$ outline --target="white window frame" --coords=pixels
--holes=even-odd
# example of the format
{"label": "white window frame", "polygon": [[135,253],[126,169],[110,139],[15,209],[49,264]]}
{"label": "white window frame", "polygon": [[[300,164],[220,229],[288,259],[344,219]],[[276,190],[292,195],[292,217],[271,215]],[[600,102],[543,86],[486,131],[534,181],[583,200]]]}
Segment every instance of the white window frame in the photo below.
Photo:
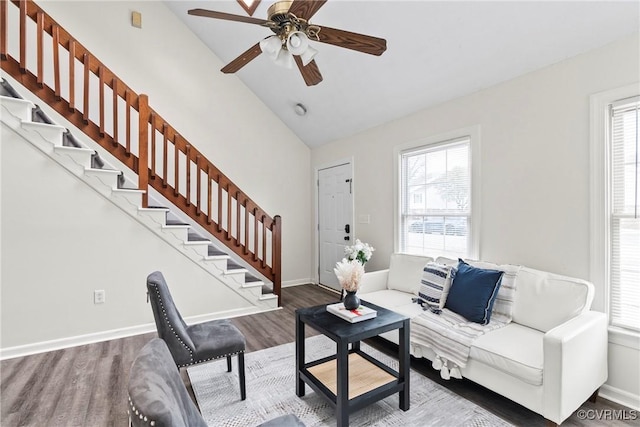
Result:
{"label": "white window frame", "polygon": [[[469,223],[468,258],[479,259],[480,255],[479,247],[480,235],[480,169],[480,125],[463,128],[413,141],[394,147],[394,213],[393,217],[394,225],[394,252],[400,252],[402,207],[401,172],[402,153],[409,150],[432,146],[463,138],[469,138],[471,179],[471,211]],[[431,254],[424,254],[431,257]]]}
{"label": "white window frame", "polygon": [[[591,231],[590,246],[590,280],[594,283],[596,290],[594,297],[593,307],[606,313],[610,319],[610,285],[609,281],[610,257],[610,241],[611,235],[609,213],[611,209],[610,202],[610,192],[611,188],[610,177],[609,134],[610,129],[609,106],[616,101],[640,95],[640,84],[636,83],[631,85],[595,94],[590,97],[590,189],[591,199],[590,214],[591,220],[590,227]],[[624,328],[609,325],[609,342],[629,347],[635,349],[640,349],[640,333]]]}

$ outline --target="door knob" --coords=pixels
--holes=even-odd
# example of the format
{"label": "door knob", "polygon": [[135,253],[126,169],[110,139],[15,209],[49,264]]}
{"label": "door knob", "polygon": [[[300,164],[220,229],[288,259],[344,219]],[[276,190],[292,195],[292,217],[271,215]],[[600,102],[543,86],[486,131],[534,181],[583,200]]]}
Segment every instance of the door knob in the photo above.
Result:
{"label": "door knob", "polygon": [[349,241],[350,239],[350,237],[349,236],[345,236],[344,239],[345,241]]}
{"label": "door knob", "polygon": [[346,224],[344,229],[345,233],[350,233],[350,225],[348,224]]}

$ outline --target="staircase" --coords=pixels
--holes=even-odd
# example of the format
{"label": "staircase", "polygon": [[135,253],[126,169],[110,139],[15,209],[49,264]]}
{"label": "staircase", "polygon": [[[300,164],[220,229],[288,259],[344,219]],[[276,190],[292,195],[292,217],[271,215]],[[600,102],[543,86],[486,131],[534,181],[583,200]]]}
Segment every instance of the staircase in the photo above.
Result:
{"label": "staircase", "polygon": [[[213,278],[227,286],[259,308],[270,309],[280,305],[281,287],[281,218],[267,214],[149,105],[147,96],[135,92],[32,1],[0,0],[0,61],[4,74],[0,90],[3,126],[8,126],[76,176],[173,246],[179,252],[209,272]],[[51,119],[59,114],[73,131]],[[93,148],[80,141],[90,137]],[[44,67],[47,56],[53,62]],[[16,25],[8,25],[9,19],[17,21]],[[27,64],[27,56],[37,58]],[[113,168],[107,159],[115,159]],[[48,76],[42,69],[51,70]]]}
{"label": "staircase", "polygon": [[41,108],[30,101],[22,98],[15,89],[3,76],[0,82],[1,121],[3,126],[7,126],[96,191],[166,241],[184,256],[188,258],[212,275],[212,285],[222,284],[232,289],[259,310],[277,309],[278,298],[272,291],[271,285],[250,274],[249,269],[242,266],[227,253],[214,244],[211,238],[205,237],[190,224],[178,218],[172,208],[156,205],[151,194],[152,206],[142,207],[142,191],[134,187],[125,177],[123,172],[114,168],[94,150],[86,147],[66,128],[55,123]]}

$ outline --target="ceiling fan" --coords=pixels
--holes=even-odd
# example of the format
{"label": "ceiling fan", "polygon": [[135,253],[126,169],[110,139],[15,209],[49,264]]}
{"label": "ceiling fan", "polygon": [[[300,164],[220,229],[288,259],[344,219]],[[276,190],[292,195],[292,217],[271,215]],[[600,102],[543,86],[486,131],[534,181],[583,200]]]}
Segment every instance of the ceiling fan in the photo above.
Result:
{"label": "ceiling fan", "polygon": [[222,73],[234,73],[239,70],[262,53],[266,54],[279,64],[291,67],[294,61],[308,87],[322,82],[322,76],[313,57],[318,52],[309,45],[309,41],[316,41],[378,56],[386,50],[386,40],[379,38],[328,27],[311,24],[309,20],[328,0],[286,0],[276,2],[268,8],[268,20],[202,9],[192,9],[187,12],[192,15],[261,25],[270,29],[276,34],[268,37],[257,43],[221,69]]}

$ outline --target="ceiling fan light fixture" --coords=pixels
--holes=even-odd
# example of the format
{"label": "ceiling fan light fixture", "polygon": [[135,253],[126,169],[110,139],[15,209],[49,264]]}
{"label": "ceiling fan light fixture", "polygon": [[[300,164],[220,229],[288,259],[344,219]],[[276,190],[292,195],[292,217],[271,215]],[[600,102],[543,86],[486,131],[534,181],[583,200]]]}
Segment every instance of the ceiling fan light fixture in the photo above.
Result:
{"label": "ceiling fan light fixture", "polygon": [[273,35],[264,39],[260,41],[260,50],[273,60],[276,61],[279,55],[282,50],[282,41],[277,35]]}
{"label": "ceiling fan light fixture", "polygon": [[301,61],[302,59],[303,66],[306,66],[311,62],[318,52],[317,50],[310,46],[308,46],[306,50],[300,55]]}
{"label": "ceiling fan light fixture", "polygon": [[285,49],[281,49],[274,61],[276,64],[290,69],[294,66],[295,62],[294,61],[293,56],[290,52]]}
{"label": "ceiling fan light fixture", "polygon": [[306,51],[309,46],[309,41],[305,33],[298,31],[294,31],[289,34],[287,41],[287,48],[291,54],[296,55],[302,55]]}

